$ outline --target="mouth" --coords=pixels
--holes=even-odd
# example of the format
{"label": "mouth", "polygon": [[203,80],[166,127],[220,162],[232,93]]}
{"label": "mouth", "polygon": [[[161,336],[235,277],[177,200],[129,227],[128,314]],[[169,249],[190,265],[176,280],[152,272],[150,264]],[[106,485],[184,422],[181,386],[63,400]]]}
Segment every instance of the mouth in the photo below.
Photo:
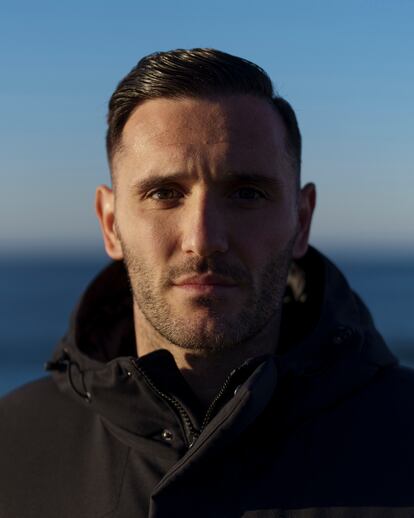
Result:
{"label": "mouth", "polygon": [[211,293],[219,293],[228,292],[238,287],[236,283],[230,279],[220,275],[212,274],[204,274],[200,275],[194,275],[180,278],[172,284],[176,287],[176,288],[190,292],[197,293],[202,293],[206,294]]}

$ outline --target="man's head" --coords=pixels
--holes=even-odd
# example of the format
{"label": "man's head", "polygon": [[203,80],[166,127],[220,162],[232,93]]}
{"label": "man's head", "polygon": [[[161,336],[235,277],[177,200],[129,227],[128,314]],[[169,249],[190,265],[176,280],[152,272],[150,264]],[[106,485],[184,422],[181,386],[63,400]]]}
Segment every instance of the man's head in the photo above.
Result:
{"label": "man's head", "polygon": [[214,49],[176,50],[151,54],[143,58],[118,85],[109,102],[108,123],[106,142],[108,159],[111,169],[116,152],[122,148],[122,131],[127,121],[137,106],[148,100],[162,98],[166,99],[203,98],[232,95],[251,95],[267,101],[281,115],[286,131],[286,152],[291,160],[299,181],[301,164],[301,136],[295,114],[289,103],[274,92],[271,80],[264,70],[252,62]]}
{"label": "man's head", "polygon": [[101,223],[107,252],[113,259],[125,259],[134,297],[135,320],[145,321],[164,340],[187,349],[214,350],[233,347],[254,337],[279,317],[291,257],[301,257],[306,251],[315,195],[312,184],[298,190],[300,162],[300,135],[293,111],[285,100],[274,96],[270,80],[262,70],[249,62],[214,50],[197,49],[157,54],[144,58],[120,84],[111,98],[107,147],[116,192],[102,185],[97,191],[97,212]]}

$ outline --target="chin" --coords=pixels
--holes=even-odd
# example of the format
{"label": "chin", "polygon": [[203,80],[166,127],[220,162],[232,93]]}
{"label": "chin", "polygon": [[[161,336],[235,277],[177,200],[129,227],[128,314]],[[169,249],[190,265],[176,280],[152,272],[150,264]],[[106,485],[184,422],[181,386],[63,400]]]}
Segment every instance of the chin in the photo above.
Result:
{"label": "chin", "polygon": [[210,352],[226,350],[233,348],[239,344],[243,337],[239,333],[239,327],[228,322],[224,323],[221,319],[207,318],[206,317],[188,321],[179,328],[172,329],[170,333],[163,335],[177,346],[189,350]]}

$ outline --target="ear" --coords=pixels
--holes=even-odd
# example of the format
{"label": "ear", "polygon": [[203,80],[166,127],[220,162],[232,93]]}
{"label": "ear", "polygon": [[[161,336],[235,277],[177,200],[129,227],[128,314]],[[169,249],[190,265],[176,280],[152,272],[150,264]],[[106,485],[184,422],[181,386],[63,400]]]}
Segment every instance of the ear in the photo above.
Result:
{"label": "ear", "polygon": [[104,185],[99,185],[96,190],[95,203],[95,209],[100,225],[103,237],[105,249],[108,255],[115,260],[123,259],[121,244],[116,227],[115,220],[115,197],[112,189]]}
{"label": "ear", "polygon": [[308,183],[300,190],[298,202],[298,231],[293,249],[293,258],[300,258],[307,252],[312,218],[316,203],[316,189],[314,183]]}

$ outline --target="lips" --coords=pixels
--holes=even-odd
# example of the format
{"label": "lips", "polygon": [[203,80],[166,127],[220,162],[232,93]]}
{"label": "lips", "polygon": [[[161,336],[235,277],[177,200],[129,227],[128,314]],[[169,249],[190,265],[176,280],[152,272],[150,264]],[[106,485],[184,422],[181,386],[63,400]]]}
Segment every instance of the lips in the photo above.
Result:
{"label": "lips", "polygon": [[214,274],[204,274],[200,275],[195,275],[183,277],[174,282],[174,285],[180,287],[189,287],[200,288],[204,286],[207,287],[225,287],[229,288],[232,287],[236,287],[236,283],[230,279],[220,275]]}
{"label": "lips", "polygon": [[234,281],[224,276],[213,274],[202,274],[200,275],[194,275],[182,277],[174,282],[174,287],[185,294],[200,296],[198,295],[220,297],[228,295],[238,286]]}

